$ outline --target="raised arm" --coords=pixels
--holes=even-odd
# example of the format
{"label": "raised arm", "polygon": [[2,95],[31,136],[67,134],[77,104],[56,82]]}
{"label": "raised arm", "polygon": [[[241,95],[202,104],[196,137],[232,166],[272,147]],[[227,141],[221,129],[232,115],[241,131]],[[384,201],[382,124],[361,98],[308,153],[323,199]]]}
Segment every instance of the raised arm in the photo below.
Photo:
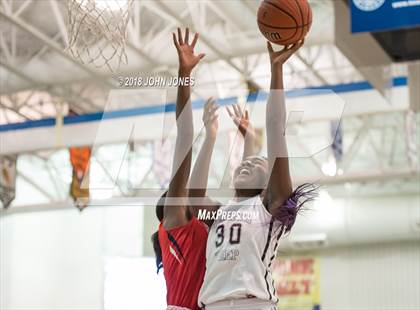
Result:
{"label": "raised arm", "polygon": [[248,158],[247,157],[256,155],[255,142],[256,137],[255,132],[249,120],[248,109],[243,112],[239,104],[233,104],[232,108],[226,107],[227,112],[240,132],[244,139],[244,150],[242,159]]}
{"label": "raised arm", "polygon": [[290,47],[286,47],[279,52],[275,52],[272,47],[271,43],[267,42],[271,65],[271,81],[270,92],[266,109],[267,150],[270,175],[267,189],[267,193],[264,198],[264,203],[272,215],[276,214],[293,192],[292,183],[289,168],[289,162],[285,135],[286,119],[286,112],[283,79],[283,64],[303,45],[303,41]]}
{"label": "raised arm", "polygon": [[212,201],[206,194],[208,181],[209,169],[217,134],[218,128],[218,118],[217,111],[219,107],[212,97],[205,103],[203,114],[203,121],[206,131],[205,138],[194,165],[190,179],[188,196],[190,197],[189,207],[193,215],[197,217],[199,209],[203,210],[212,211],[218,208],[218,203]]}
{"label": "raised arm", "polygon": [[[203,122],[206,130],[204,142],[203,143],[196,160],[194,166],[190,179],[189,188],[189,197],[194,198],[201,198],[206,196],[207,187],[209,171],[209,168],[218,130],[218,117],[216,112],[219,107],[211,97],[206,103],[204,107],[203,118]],[[192,202],[198,199],[191,199]]]}
{"label": "raised arm", "polygon": [[[187,184],[190,172],[193,135],[193,125],[192,110],[190,98],[190,86],[185,84],[178,87],[178,91],[176,105],[176,114],[177,134],[172,171],[172,175],[167,196],[165,201],[163,225],[165,229],[170,229],[187,223]],[[193,69],[204,56],[204,54],[194,55],[194,48],[198,39],[198,34],[195,35],[191,44],[189,42],[189,29],[187,28],[185,34],[184,39],[180,29],[178,27],[178,38],[173,32],[173,41],[178,53],[179,61],[179,77],[184,78],[189,77]]]}

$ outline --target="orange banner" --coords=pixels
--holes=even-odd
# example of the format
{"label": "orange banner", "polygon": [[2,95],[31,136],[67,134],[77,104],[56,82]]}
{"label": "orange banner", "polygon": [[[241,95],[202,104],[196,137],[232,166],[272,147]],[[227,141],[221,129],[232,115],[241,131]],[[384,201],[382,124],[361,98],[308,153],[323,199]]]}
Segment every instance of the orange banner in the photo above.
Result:
{"label": "orange banner", "polygon": [[91,147],[75,147],[69,149],[70,157],[70,161],[73,168],[72,177],[72,181],[70,189],[70,194],[71,196],[77,204],[77,207],[81,210],[87,206],[87,202],[89,198],[89,165],[91,153]]}

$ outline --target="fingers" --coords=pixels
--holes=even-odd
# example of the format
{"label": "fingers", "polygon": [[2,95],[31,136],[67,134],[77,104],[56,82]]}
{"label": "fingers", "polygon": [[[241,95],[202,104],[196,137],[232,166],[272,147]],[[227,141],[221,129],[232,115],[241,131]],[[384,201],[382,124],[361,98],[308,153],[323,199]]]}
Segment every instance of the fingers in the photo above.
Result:
{"label": "fingers", "polygon": [[205,107],[203,115],[203,120],[204,124],[206,124],[213,121],[218,118],[218,114],[216,112],[218,111],[219,107],[216,102],[212,99],[212,100],[209,99],[206,104]]}
{"label": "fingers", "polygon": [[283,54],[284,54],[288,53],[293,45],[285,45],[281,51],[278,53]]}
{"label": "fingers", "polygon": [[267,42],[267,46],[271,47],[269,49],[270,53],[275,53],[280,55],[283,54],[293,53],[303,46],[304,42],[304,39],[301,40],[294,44],[285,45],[281,51],[277,52],[275,52],[270,42],[268,40]]}
{"label": "fingers", "polygon": [[185,44],[189,44],[189,29],[187,26],[185,34],[185,38],[184,42]]}
{"label": "fingers", "polygon": [[179,27],[177,28],[178,34],[178,41],[179,45],[185,44],[184,43],[182,37],[181,29]]}
{"label": "fingers", "polygon": [[304,45],[304,40],[305,39],[301,40],[292,46],[291,49],[294,53],[295,52],[299,49]]}
{"label": "fingers", "polygon": [[305,43],[305,39],[302,39],[298,44],[297,50],[298,49],[300,49]]}
{"label": "fingers", "polygon": [[198,56],[198,57],[200,60],[204,58],[205,57],[205,53],[200,53]]}
{"label": "fingers", "polygon": [[209,97],[206,102],[205,104],[205,108],[209,106],[210,104],[215,102],[215,101],[213,97]]}
{"label": "fingers", "polygon": [[274,52],[271,42],[267,41],[267,48],[269,52],[269,53],[273,53]]}
{"label": "fingers", "polygon": [[[186,28],[185,32],[185,36],[183,39],[181,28],[177,27],[178,39],[174,33],[174,38],[177,42],[178,45],[189,44],[190,31],[188,27]],[[199,35],[198,33],[197,33],[194,34],[193,40],[191,44],[191,46],[193,49],[198,41]],[[206,55],[204,54],[200,54],[200,59],[204,57]]]}
{"label": "fingers", "polygon": [[242,113],[241,109],[238,104],[234,104],[233,107],[233,108],[235,112],[236,117],[242,118],[240,117],[242,117]]}
{"label": "fingers", "polygon": [[212,97],[210,97],[206,102],[206,104],[204,106],[204,112],[203,112],[205,115],[214,113],[219,107],[216,102],[214,98]]}
{"label": "fingers", "polygon": [[227,105],[226,108],[226,109],[230,117],[233,119],[234,115],[233,113]]}
{"label": "fingers", "polygon": [[304,40],[302,40],[294,44],[290,47],[289,48],[287,51],[286,59],[288,59],[302,47],[304,43]]}
{"label": "fingers", "polygon": [[232,119],[235,125],[239,127],[241,124],[240,118],[236,117],[233,117]]}
{"label": "fingers", "polygon": [[194,49],[199,37],[199,34],[197,33],[195,33],[193,40],[191,44],[191,47]]}
{"label": "fingers", "polygon": [[249,117],[248,110],[245,110],[245,119],[248,120],[249,120]]}
{"label": "fingers", "polygon": [[204,106],[203,113],[203,121],[204,119],[208,113],[208,112],[212,105],[214,101],[213,97],[209,97],[211,98],[208,98]]}
{"label": "fingers", "polygon": [[180,47],[176,37],[176,34],[174,33],[172,33],[173,37],[173,41],[176,48],[178,51],[180,48]]}
{"label": "fingers", "polygon": [[214,102],[211,107],[210,107],[208,112],[210,116],[215,115],[219,108],[219,105],[216,104],[216,102]]}
{"label": "fingers", "polygon": [[230,107],[226,106],[226,110],[231,118],[234,120],[237,119],[242,119],[244,116],[246,120],[247,118],[248,120],[248,111],[246,110],[244,114],[239,104],[234,104]]}

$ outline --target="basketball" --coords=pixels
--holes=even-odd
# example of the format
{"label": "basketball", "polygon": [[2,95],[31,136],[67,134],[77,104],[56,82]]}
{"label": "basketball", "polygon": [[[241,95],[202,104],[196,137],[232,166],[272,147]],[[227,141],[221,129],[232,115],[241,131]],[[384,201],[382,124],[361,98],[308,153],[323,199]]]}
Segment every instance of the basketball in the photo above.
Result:
{"label": "basketball", "polygon": [[307,0],[264,0],[259,7],[258,14],[258,25],[260,30],[267,40],[275,44],[284,45],[294,44],[304,38],[309,31],[312,23],[312,10]]}

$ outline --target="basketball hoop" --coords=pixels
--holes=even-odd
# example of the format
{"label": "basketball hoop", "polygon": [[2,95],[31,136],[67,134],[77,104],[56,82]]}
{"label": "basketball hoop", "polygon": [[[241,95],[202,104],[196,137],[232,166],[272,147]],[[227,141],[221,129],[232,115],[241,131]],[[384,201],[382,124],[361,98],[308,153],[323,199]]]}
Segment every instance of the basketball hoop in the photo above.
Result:
{"label": "basketball hoop", "polygon": [[126,41],[126,31],[133,2],[133,0],[67,0],[68,8],[68,50],[71,55],[83,64],[91,64],[98,68],[106,65],[112,72],[116,71],[120,67],[121,63],[127,64],[127,56],[125,51]]}

